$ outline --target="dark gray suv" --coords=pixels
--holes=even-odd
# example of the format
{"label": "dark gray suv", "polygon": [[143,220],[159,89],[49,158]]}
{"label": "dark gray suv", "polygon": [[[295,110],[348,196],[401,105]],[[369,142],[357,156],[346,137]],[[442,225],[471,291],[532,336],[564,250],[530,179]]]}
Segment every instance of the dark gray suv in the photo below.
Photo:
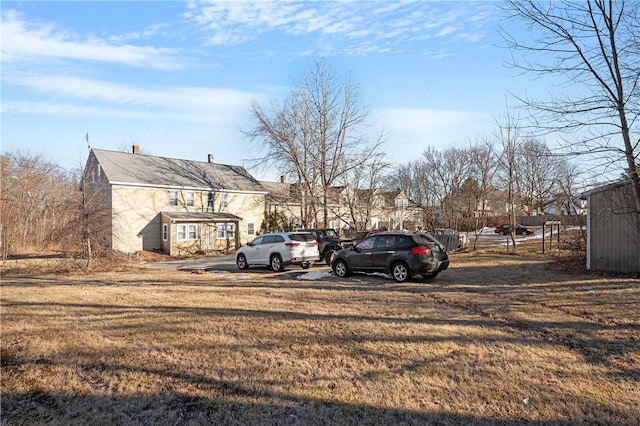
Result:
{"label": "dark gray suv", "polygon": [[331,266],[337,277],[347,277],[356,272],[370,273],[375,272],[389,273],[397,282],[407,281],[418,274],[429,279],[434,278],[449,266],[449,259],[444,246],[428,234],[403,232],[380,232],[372,235],[360,241],[350,248],[337,251],[331,260]]}

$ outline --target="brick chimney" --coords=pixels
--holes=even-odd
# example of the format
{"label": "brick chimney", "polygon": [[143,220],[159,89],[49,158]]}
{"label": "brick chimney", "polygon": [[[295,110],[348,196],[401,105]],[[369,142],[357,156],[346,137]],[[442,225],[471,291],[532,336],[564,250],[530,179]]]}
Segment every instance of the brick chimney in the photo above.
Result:
{"label": "brick chimney", "polygon": [[138,155],[140,154],[140,149],[139,145],[133,145],[132,148],[132,153]]}
{"label": "brick chimney", "polygon": [[286,177],[285,175],[281,175],[280,178],[280,183],[284,183],[282,184],[286,183]]}
{"label": "brick chimney", "polygon": [[214,155],[212,154],[208,154],[208,163],[213,163],[214,161]]}

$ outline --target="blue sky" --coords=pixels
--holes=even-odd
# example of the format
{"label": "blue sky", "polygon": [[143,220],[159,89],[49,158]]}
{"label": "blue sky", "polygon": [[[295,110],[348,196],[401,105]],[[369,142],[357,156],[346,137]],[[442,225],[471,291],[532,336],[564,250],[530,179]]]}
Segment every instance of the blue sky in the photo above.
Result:
{"label": "blue sky", "polygon": [[[185,2],[2,1],[2,152],[17,149],[39,154],[69,169],[84,164],[88,151],[84,133],[89,133],[91,148],[120,150],[137,143],[143,151],[154,155],[205,161],[211,152],[219,163],[242,165],[259,154],[258,146],[245,138],[241,131],[251,129],[250,104],[252,98],[263,104],[285,98],[292,90],[291,77],[297,77],[311,56],[323,56],[336,71],[349,74],[361,86],[361,96],[370,109],[373,129],[385,129],[389,137],[385,148],[390,161],[398,163],[418,158],[426,147],[464,146],[477,136],[494,130],[494,117],[503,115],[509,92],[536,91],[532,83],[504,65],[510,53],[499,47],[500,12],[494,2],[484,1],[386,1],[261,1]],[[257,178],[273,178],[267,172],[255,171]]]}

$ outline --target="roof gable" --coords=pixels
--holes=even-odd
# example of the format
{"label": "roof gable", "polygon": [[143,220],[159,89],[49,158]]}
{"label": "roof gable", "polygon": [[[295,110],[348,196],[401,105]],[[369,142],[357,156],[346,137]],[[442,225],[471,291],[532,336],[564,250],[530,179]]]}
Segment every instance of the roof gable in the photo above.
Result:
{"label": "roof gable", "polygon": [[243,167],[213,163],[153,156],[112,151],[92,149],[92,152],[99,163],[109,183],[129,184],[133,185],[207,189],[252,192],[266,192],[264,187]]}

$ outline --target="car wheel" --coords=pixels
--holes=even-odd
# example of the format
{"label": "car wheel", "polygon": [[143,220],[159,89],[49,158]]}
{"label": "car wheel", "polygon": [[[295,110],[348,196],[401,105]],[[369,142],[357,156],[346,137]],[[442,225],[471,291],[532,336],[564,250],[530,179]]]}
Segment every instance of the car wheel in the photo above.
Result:
{"label": "car wheel", "polygon": [[327,250],[325,254],[324,259],[327,265],[331,265],[331,259],[333,255],[335,252],[335,250]]}
{"label": "car wheel", "polygon": [[281,256],[277,254],[276,254],[271,257],[270,262],[270,266],[273,271],[280,272],[284,270],[284,264],[283,264]]}
{"label": "car wheel", "polygon": [[301,264],[302,269],[309,269],[310,265],[310,263],[309,262],[305,262]]}
{"label": "car wheel", "polygon": [[436,278],[436,277],[439,273],[439,271],[434,271],[436,272],[426,273],[422,274],[423,278],[428,280]]}
{"label": "car wheel", "polygon": [[411,274],[407,265],[403,262],[396,262],[392,267],[391,274],[397,282],[403,282],[407,281],[411,278]]}
{"label": "car wheel", "polygon": [[333,265],[333,270],[336,275],[337,276],[341,278],[350,276],[351,272],[348,266],[344,260],[337,260]]}
{"label": "car wheel", "polygon": [[249,265],[248,264],[246,258],[243,254],[239,254],[241,255],[238,255],[236,263],[239,269],[243,270],[248,268]]}

